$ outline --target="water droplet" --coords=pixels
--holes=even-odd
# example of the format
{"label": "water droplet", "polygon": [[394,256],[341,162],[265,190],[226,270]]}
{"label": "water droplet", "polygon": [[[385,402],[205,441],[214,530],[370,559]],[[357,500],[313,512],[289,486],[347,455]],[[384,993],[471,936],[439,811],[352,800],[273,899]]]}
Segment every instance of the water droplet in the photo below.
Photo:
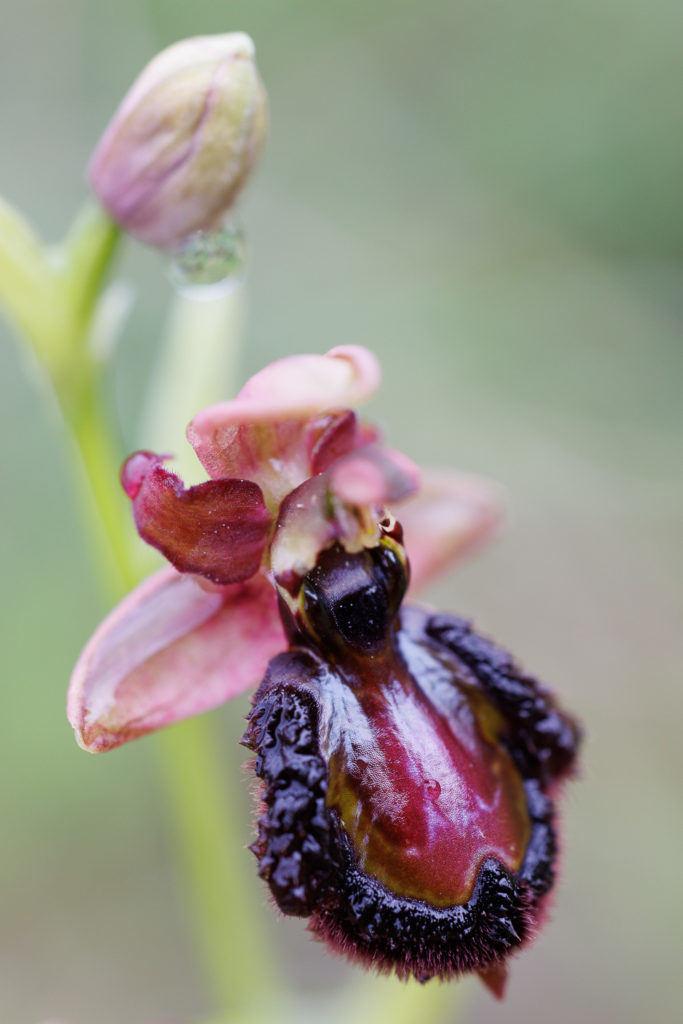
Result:
{"label": "water droplet", "polygon": [[427,795],[432,801],[436,801],[441,794],[441,788],[440,783],[436,780],[425,779],[424,782],[425,790]]}
{"label": "water droplet", "polygon": [[213,299],[227,293],[243,280],[245,268],[245,242],[242,230],[230,222],[215,230],[195,232],[172,252],[168,273],[169,279],[176,290],[182,294],[195,299]]}

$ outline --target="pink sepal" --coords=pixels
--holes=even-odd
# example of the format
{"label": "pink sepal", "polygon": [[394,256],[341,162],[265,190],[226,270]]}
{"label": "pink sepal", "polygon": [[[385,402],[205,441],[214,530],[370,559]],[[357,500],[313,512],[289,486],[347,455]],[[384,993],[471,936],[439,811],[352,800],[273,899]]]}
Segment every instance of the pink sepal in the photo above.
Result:
{"label": "pink sepal", "polygon": [[331,489],[338,498],[347,504],[358,507],[365,506],[384,506],[401,500],[416,492],[420,486],[420,472],[415,463],[402,453],[373,443],[361,448],[337,460],[328,471]]}
{"label": "pink sepal", "polygon": [[355,406],[369,397],[379,386],[381,374],[378,361],[373,353],[359,346],[341,346],[324,355],[302,355],[287,357],[270,364],[248,381],[234,400],[210,406],[195,417],[188,427],[188,438],[209,475],[214,478],[240,477],[255,480],[264,490],[267,502],[270,494],[277,501],[311,475],[307,447],[303,440],[310,418],[322,412]]}
{"label": "pink sepal", "polygon": [[411,594],[423,588],[465,556],[488,541],[497,532],[502,519],[504,506],[502,489],[489,480],[452,471],[431,469],[423,470],[420,491],[393,510],[403,527],[405,544],[411,567]]}
{"label": "pink sepal", "polygon": [[286,645],[272,586],[259,574],[249,582],[207,590],[190,577],[165,568],[140,585],[110,613],[91,638],[73,671],[67,699],[67,715],[80,745],[88,751],[105,751],[179,720],[212,709],[259,683],[269,660]]}
{"label": "pink sepal", "polygon": [[378,520],[382,518],[384,506],[404,498],[419,486],[419,471],[413,462],[401,453],[371,443],[337,459],[327,471],[309,479],[287,495],[282,503],[271,545],[271,567],[278,582],[285,584],[287,580],[300,578],[313,568],[320,553],[337,541],[351,551],[376,544],[379,539]]}

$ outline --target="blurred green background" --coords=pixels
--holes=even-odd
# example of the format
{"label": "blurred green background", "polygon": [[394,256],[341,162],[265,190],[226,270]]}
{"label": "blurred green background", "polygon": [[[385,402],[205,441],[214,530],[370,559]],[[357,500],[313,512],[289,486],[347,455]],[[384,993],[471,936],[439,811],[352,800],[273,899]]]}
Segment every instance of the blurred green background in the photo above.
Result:
{"label": "blurred green background", "polygon": [[[82,170],[99,133],[131,80],[154,51],[184,35],[239,29],[252,33],[271,101],[272,129],[267,155],[241,211],[251,250],[246,354],[240,378],[277,356],[355,341],[372,347],[384,362],[385,384],[372,409],[396,445],[423,463],[457,465],[495,477],[508,487],[511,516],[502,540],[429,595],[440,606],[468,614],[557,688],[587,724],[584,774],[566,800],[564,872],[551,921],[540,941],[514,964],[508,999],[502,1008],[472,981],[463,982],[462,1022],[670,1024],[681,1012],[680,944],[683,912],[682,687],[682,378],[683,138],[680,59],[683,7],[669,0],[572,0],[560,5],[531,0],[373,0],[282,0],[218,3],[214,0],[26,0],[21,6],[4,0],[0,41],[0,193],[23,208],[47,238],[60,238],[85,193]],[[3,322],[0,327],[2,462],[2,650],[0,1022],[25,1024],[56,1016],[72,1024],[132,1024],[195,1017],[207,1009],[158,772],[154,738],[98,758],[78,751],[64,716],[64,694],[73,659],[106,608],[93,575],[57,420],[44,408]],[[137,429],[149,373],[171,293],[157,255],[131,244],[122,270],[139,291],[118,355],[113,393],[127,451],[142,442]],[[310,942],[298,923],[269,917],[273,951],[296,986],[326,995],[355,973]],[[241,706],[216,713],[225,738],[226,771],[238,771]],[[249,835],[249,784],[244,777],[244,816],[234,824],[237,844]],[[267,902],[255,883],[255,914]]]}

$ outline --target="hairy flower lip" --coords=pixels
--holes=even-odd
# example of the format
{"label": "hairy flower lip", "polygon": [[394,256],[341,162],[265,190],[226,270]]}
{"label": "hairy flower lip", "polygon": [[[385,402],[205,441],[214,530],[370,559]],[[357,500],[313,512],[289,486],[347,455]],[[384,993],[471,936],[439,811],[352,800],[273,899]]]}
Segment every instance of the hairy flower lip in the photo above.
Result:
{"label": "hairy flower lip", "polygon": [[532,938],[544,914],[546,896],[553,883],[557,838],[551,795],[573,768],[580,734],[575,722],[557,708],[551,697],[532,677],[520,672],[507,652],[475,633],[467,621],[408,608],[401,613],[401,628],[431,647],[447,649],[475,671],[484,692],[507,721],[506,744],[522,774],[532,827],[521,869],[512,873],[490,858],[479,867],[475,890],[465,905],[435,908],[428,902],[398,895],[359,867],[358,856],[328,798],[328,766],[320,752],[319,692],[312,682],[324,656],[313,647],[296,647],[272,660],[264,681],[255,695],[243,743],[256,753],[255,770],[264,783],[263,796],[266,809],[259,822],[259,836],[251,847],[259,862],[259,870],[283,912],[310,917],[309,930],[344,955],[380,971],[394,971],[399,977],[446,978],[477,970],[496,996],[503,995],[506,957]]}

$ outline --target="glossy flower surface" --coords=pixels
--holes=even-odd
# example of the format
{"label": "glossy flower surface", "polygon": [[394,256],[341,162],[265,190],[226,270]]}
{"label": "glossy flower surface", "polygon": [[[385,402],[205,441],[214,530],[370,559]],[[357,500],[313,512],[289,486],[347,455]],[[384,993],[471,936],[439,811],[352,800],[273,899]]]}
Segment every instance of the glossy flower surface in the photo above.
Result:
{"label": "glossy flower surface", "polygon": [[504,989],[508,956],[534,935],[555,877],[557,838],[553,800],[559,784],[573,769],[579,737],[577,725],[537,681],[519,670],[508,653],[475,633],[465,620],[401,606],[409,571],[395,524],[377,547],[350,555],[338,545],[326,550],[302,584],[299,609],[290,622],[290,650],[274,658],[255,697],[244,742],[256,753],[256,771],[263,781],[265,808],[253,850],[277,903],[285,913],[309,917],[311,931],[343,954],[374,968],[426,980],[434,976],[447,978],[475,970],[498,996]]}

